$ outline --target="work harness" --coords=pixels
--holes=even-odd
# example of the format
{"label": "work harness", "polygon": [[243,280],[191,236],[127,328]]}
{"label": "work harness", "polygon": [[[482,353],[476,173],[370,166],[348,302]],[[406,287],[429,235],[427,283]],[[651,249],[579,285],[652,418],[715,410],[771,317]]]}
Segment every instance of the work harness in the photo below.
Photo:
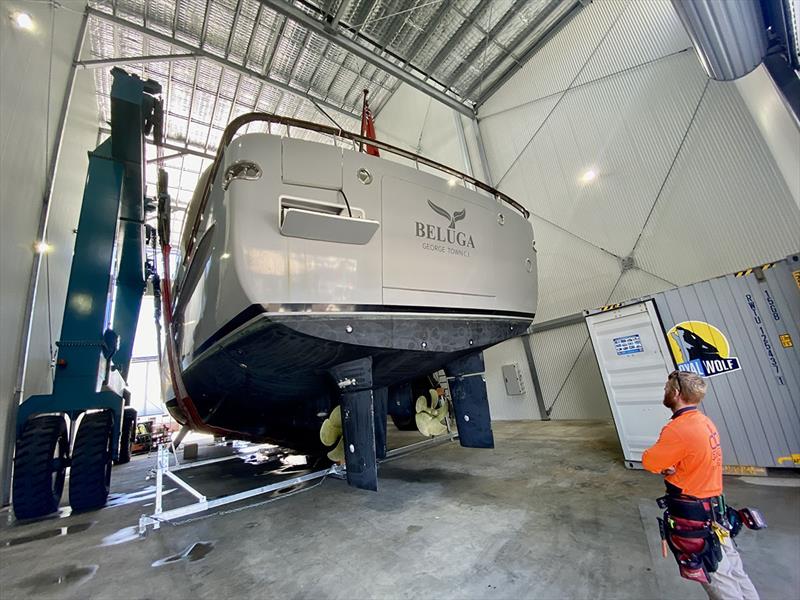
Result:
{"label": "work harness", "polygon": [[665,509],[662,517],[658,517],[659,529],[662,542],[662,556],[667,557],[667,547],[671,550],[678,564],[681,576],[687,579],[703,583],[710,583],[709,574],[715,572],[723,556],[722,544],[725,538],[730,537],[732,541],[739,533],[743,525],[751,529],[761,529],[767,526],[763,517],[757,509],[751,508],[735,509],[727,505],[723,495],[709,498],[697,498],[677,492],[668,489],[667,495],[657,499],[658,506]]}

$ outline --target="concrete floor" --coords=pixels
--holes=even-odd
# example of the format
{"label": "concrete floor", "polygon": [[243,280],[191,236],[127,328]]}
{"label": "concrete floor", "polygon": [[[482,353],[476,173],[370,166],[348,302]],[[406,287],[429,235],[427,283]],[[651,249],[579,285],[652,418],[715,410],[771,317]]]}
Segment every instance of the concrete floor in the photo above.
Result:
{"label": "concrete floor", "polygon": [[[465,450],[453,442],[382,465],[378,494],[349,489],[344,482],[329,478],[317,487],[274,502],[161,529],[141,539],[131,534],[140,514],[152,511],[153,498],[143,477],[154,458],[139,457],[127,465],[115,468],[113,483],[116,505],[99,511],[13,526],[6,524],[7,511],[0,514],[0,596],[5,600],[21,598],[293,598],[705,598],[699,585],[680,579],[674,561],[660,557],[654,500],[663,490],[658,476],[625,469],[613,426],[604,423],[570,422],[495,423],[496,450]],[[762,509],[771,527],[759,532],[745,530],[739,538],[746,567],[763,599],[800,598],[800,489],[796,479],[770,478],[758,484],[726,477],[726,495],[735,506],[752,505]],[[237,468],[235,475],[220,469],[192,473],[192,484],[217,492],[264,484],[257,467]],[[159,565],[158,560],[179,554],[196,542],[206,542],[186,558]],[[168,506],[192,500],[178,489],[167,496]]]}

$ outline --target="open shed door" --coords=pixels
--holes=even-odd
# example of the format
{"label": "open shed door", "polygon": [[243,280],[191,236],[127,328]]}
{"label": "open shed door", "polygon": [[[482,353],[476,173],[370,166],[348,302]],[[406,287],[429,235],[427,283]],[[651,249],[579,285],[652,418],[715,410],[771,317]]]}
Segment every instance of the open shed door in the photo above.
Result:
{"label": "open shed door", "polygon": [[649,300],[642,302],[586,316],[587,325],[606,391],[627,466],[634,467],[633,462],[640,462],[644,450],[655,443],[662,427],[669,419],[671,411],[662,405],[664,384],[669,374],[674,368],[670,353],[654,302]]}

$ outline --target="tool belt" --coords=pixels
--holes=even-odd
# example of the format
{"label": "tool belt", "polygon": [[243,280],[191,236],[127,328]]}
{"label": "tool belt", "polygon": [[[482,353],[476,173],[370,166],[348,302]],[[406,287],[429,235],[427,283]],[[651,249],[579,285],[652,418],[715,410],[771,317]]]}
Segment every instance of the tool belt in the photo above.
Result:
{"label": "tool belt", "polygon": [[709,573],[715,572],[722,557],[721,538],[729,534],[724,501],[723,497],[701,499],[682,495],[667,495],[658,499],[659,506],[666,509],[662,518],[658,518],[659,526],[662,542],[662,553],[666,557],[666,547],[671,550],[678,564],[681,576],[687,579],[704,583],[710,582]]}

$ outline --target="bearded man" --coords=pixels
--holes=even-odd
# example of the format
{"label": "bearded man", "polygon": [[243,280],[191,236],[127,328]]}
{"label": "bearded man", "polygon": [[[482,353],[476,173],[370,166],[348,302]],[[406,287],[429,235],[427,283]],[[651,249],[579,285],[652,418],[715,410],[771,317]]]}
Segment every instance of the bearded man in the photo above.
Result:
{"label": "bearded man", "polygon": [[[642,464],[646,470],[664,475],[668,496],[716,507],[724,507],[722,471],[722,451],[719,433],[710,418],[697,409],[706,394],[707,385],[701,376],[691,372],[674,371],[669,376],[664,388],[663,404],[673,412],[671,419],[663,428],[656,444],[643,453]],[[758,600],[759,596],[743,567],[741,558],[732,539],[724,534],[720,541],[722,548],[722,558],[715,572],[708,574],[710,582],[702,584],[710,600],[730,600],[735,599]],[[724,513],[713,509],[708,516],[722,527],[730,528]]]}

